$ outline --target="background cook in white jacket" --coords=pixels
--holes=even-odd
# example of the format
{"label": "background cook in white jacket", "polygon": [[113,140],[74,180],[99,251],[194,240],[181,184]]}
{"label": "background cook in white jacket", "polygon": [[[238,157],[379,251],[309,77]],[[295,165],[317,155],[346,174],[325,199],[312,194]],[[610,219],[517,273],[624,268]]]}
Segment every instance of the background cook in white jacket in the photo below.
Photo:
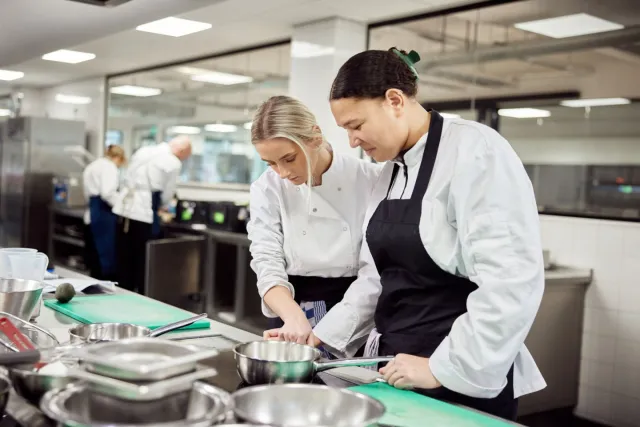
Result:
{"label": "background cook in white jacket", "polygon": [[85,262],[90,271],[92,277],[104,280],[114,279],[116,268],[115,238],[116,232],[116,219],[111,210],[117,198],[119,183],[119,168],[125,161],[124,151],[120,146],[110,145],[105,152],[104,157],[98,159],[89,164],[83,172],[83,188],[87,209],[84,216],[85,224]]}
{"label": "background cook in white jacket", "polygon": [[[417,75],[412,62],[419,58],[393,49],[389,51],[366,51],[353,56],[340,69],[331,91],[331,108],[337,123],[348,131],[352,147],[360,146],[377,161],[388,161],[374,191],[373,203],[367,214],[366,237],[362,246],[363,264],[371,267],[348,290],[354,294],[353,300],[368,304],[381,290],[372,284],[379,278],[382,290],[376,302],[375,324],[379,334],[373,333],[367,345],[368,352],[396,356],[381,372],[389,383],[400,388],[414,387],[435,398],[456,402],[509,419],[516,418],[518,396],[542,389],[545,383],[524,343],[537,312],[544,290],[544,273],[537,208],[531,183],[521,162],[507,141],[494,130],[480,123],[458,119],[443,119],[436,111],[427,112],[416,99]],[[342,319],[334,318],[327,325],[342,325]],[[324,332],[316,328],[315,334],[324,342]]]}
{"label": "background cook in white jacket", "polygon": [[[327,312],[359,317],[356,307],[342,298],[359,271],[358,257],[362,238],[362,226],[370,192],[378,176],[380,168],[372,163],[334,153],[325,141],[312,113],[300,102],[288,96],[277,96],[268,100],[257,111],[252,124],[252,140],[260,156],[271,166],[251,187],[251,218],[248,228],[248,236],[251,241],[252,267],[258,277],[258,290],[263,300],[263,313],[272,319],[272,330],[265,332],[265,337],[305,343],[312,337],[312,327],[318,323]],[[333,333],[336,341],[357,338],[362,345],[372,326],[371,312],[363,314],[368,320],[362,323],[358,332],[346,327]]]}
{"label": "background cook in white jacket", "polygon": [[161,232],[158,212],[161,207],[169,203],[174,195],[178,177],[182,164],[191,154],[191,140],[185,136],[178,136],[169,142],[151,146],[142,147],[133,154],[125,176],[124,186],[112,211],[120,217],[117,225],[116,244],[118,259],[118,279],[119,285],[133,291],[140,290],[144,284],[146,255],[146,243],[151,239],[159,238]]}

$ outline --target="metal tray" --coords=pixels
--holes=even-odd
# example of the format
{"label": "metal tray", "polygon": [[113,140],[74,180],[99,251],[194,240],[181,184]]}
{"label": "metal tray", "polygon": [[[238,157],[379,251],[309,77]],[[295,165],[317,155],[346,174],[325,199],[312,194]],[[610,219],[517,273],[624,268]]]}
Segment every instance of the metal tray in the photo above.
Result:
{"label": "metal tray", "polygon": [[141,401],[149,401],[161,399],[174,394],[189,390],[193,387],[193,383],[197,381],[213,377],[217,375],[217,369],[201,367],[194,372],[187,374],[160,381],[141,383],[134,383],[112,378],[106,377],[79,369],[69,370],[68,376],[81,380],[86,381],[90,390],[102,394],[126,400]]}
{"label": "metal tray", "polygon": [[82,367],[87,371],[113,378],[136,381],[158,381],[195,371],[198,361],[214,357],[219,353],[217,349],[203,349],[195,346],[162,339],[144,337],[146,338],[135,338],[86,346],[73,354],[82,361]]}

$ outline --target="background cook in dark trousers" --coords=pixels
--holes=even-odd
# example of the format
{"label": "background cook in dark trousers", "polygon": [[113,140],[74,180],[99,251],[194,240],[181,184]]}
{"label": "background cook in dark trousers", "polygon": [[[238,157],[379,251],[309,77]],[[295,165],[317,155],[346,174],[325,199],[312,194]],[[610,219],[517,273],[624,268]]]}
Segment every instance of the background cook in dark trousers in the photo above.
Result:
{"label": "background cook in dark trousers", "polygon": [[362,226],[370,195],[381,168],[374,164],[334,152],[324,138],[312,112],[296,99],[286,96],[277,96],[271,98],[259,107],[254,117],[251,130],[252,140],[258,154],[270,167],[251,185],[250,196],[251,219],[248,228],[248,236],[251,241],[252,267],[257,275],[259,293],[263,300],[263,313],[272,319],[273,329],[265,332],[265,338],[307,343],[313,327],[323,323],[322,319],[327,311],[348,319],[362,315],[369,320],[361,323],[356,331],[356,322],[344,323],[330,335],[329,340],[344,341],[352,339],[352,346],[363,346],[372,325],[373,306],[362,306],[366,313],[358,313],[355,301],[358,297],[348,291],[358,272],[358,261],[362,235]]}
{"label": "background cook in dark trousers", "polygon": [[[379,275],[382,289],[375,311],[376,330],[370,336],[366,352],[398,356],[381,371],[389,383],[399,388],[416,388],[437,398],[454,401],[506,418],[515,419],[518,396],[537,391],[546,385],[524,342],[537,312],[544,291],[544,273],[537,208],[531,183],[520,160],[507,141],[493,129],[476,122],[459,119],[443,119],[437,112],[425,110],[416,99],[418,78],[414,65],[418,55],[392,51],[364,51],[349,59],[340,69],[331,89],[331,108],[337,123],[348,131],[351,145],[361,147],[378,162],[388,161],[374,191],[373,204],[367,215],[366,235],[363,246],[364,265],[375,265],[367,274]],[[369,304],[371,288],[362,288],[362,304]],[[313,331],[322,342],[321,331]]]}
{"label": "background cook in dark trousers", "polygon": [[178,177],[182,164],[191,154],[191,140],[185,136],[178,136],[169,142],[140,148],[132,155],[123,186],[112,211],[119,216],[117,227],[116,244],[118,259],[118,284],[130,290],[141,291],[144,284],[146,253],[146,242],[160,237],[160,224],[158,211],[169,203],[174,196]]}
{"label": "background cook in dark trousers", "polygon": [[85,258],[92,277],[104,280],[116,280],[116,253],[115,249],[116,217],[112,212],[112,207],[116,200],[119,184],[119,169],[125,162],[124,150],[118,145],[110,145],[105,152],[104,156],[90,163],[83,171],[83,184],[84,196],[87,203],[87,209],[84,216],[85,228]]}

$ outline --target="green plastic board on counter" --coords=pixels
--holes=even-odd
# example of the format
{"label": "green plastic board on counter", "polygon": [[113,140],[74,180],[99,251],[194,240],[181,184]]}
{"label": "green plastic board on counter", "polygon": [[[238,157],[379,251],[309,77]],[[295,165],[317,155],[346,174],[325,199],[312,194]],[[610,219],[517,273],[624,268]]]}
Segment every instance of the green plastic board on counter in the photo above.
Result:
{"label": "green plastic board on counter", "polygon": [[[83,323],[128,323],[147,327],[151,329],[155,329],[169,323],[188,318],[193,316],[193,314],[181,309],[141,296],[133,294],[118,294],[112,295],[79,296],[66,303],[60,303],[54,299],[44,299],[44,304],[50,308]],[[210,327],[209,320],[203,319],[181,329],[206,329]]]}
{"label": "green plastic board on counter", "polygon": [[513,427],[512,423],[488,416],[427,397],[411,391],[397,389],[385,383],[374,383],[352,387],[349,389],[364,394],[379,400],[386,406],[386,413],[379,422],[381,425],[399,427]]}

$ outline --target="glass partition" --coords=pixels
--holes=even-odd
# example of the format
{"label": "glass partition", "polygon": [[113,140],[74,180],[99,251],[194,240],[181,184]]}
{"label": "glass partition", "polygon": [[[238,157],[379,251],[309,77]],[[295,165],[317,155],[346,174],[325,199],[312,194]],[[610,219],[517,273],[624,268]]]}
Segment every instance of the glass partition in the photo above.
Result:
{"label": "glass partition", "polygon": [[481,8],[384,23],[370,26],[370,48],[416,50],[423,58],[416,66],[420,76],[419,101],[425,106],[486,124],[498,130],[511,144],[522,160],[532,180],[541,212],[558,214],[640,220],[640,87],[637,83],[637,72],[640,62],[638,12],[629,2],[601,2],[590,0],[579,2],[551,2],[547,0],[526,0],[489,5],[486,1]]}
{"label": "glass partition", "polygon": [[250,142],[250,121],[253,113],[259,104],[273,95],[287,93],[290,62],[290,43],[281,43],[273,46],[227,55],[111,78],[108,83],[110,92],[107,130],[121,135],[122,143],[128,155],[143,146],[160,143],[180,134],[190,135],[193,146],[193,155],[183,165],[179,181],[215,184],[249,184],[267,168],[255,154]]}

